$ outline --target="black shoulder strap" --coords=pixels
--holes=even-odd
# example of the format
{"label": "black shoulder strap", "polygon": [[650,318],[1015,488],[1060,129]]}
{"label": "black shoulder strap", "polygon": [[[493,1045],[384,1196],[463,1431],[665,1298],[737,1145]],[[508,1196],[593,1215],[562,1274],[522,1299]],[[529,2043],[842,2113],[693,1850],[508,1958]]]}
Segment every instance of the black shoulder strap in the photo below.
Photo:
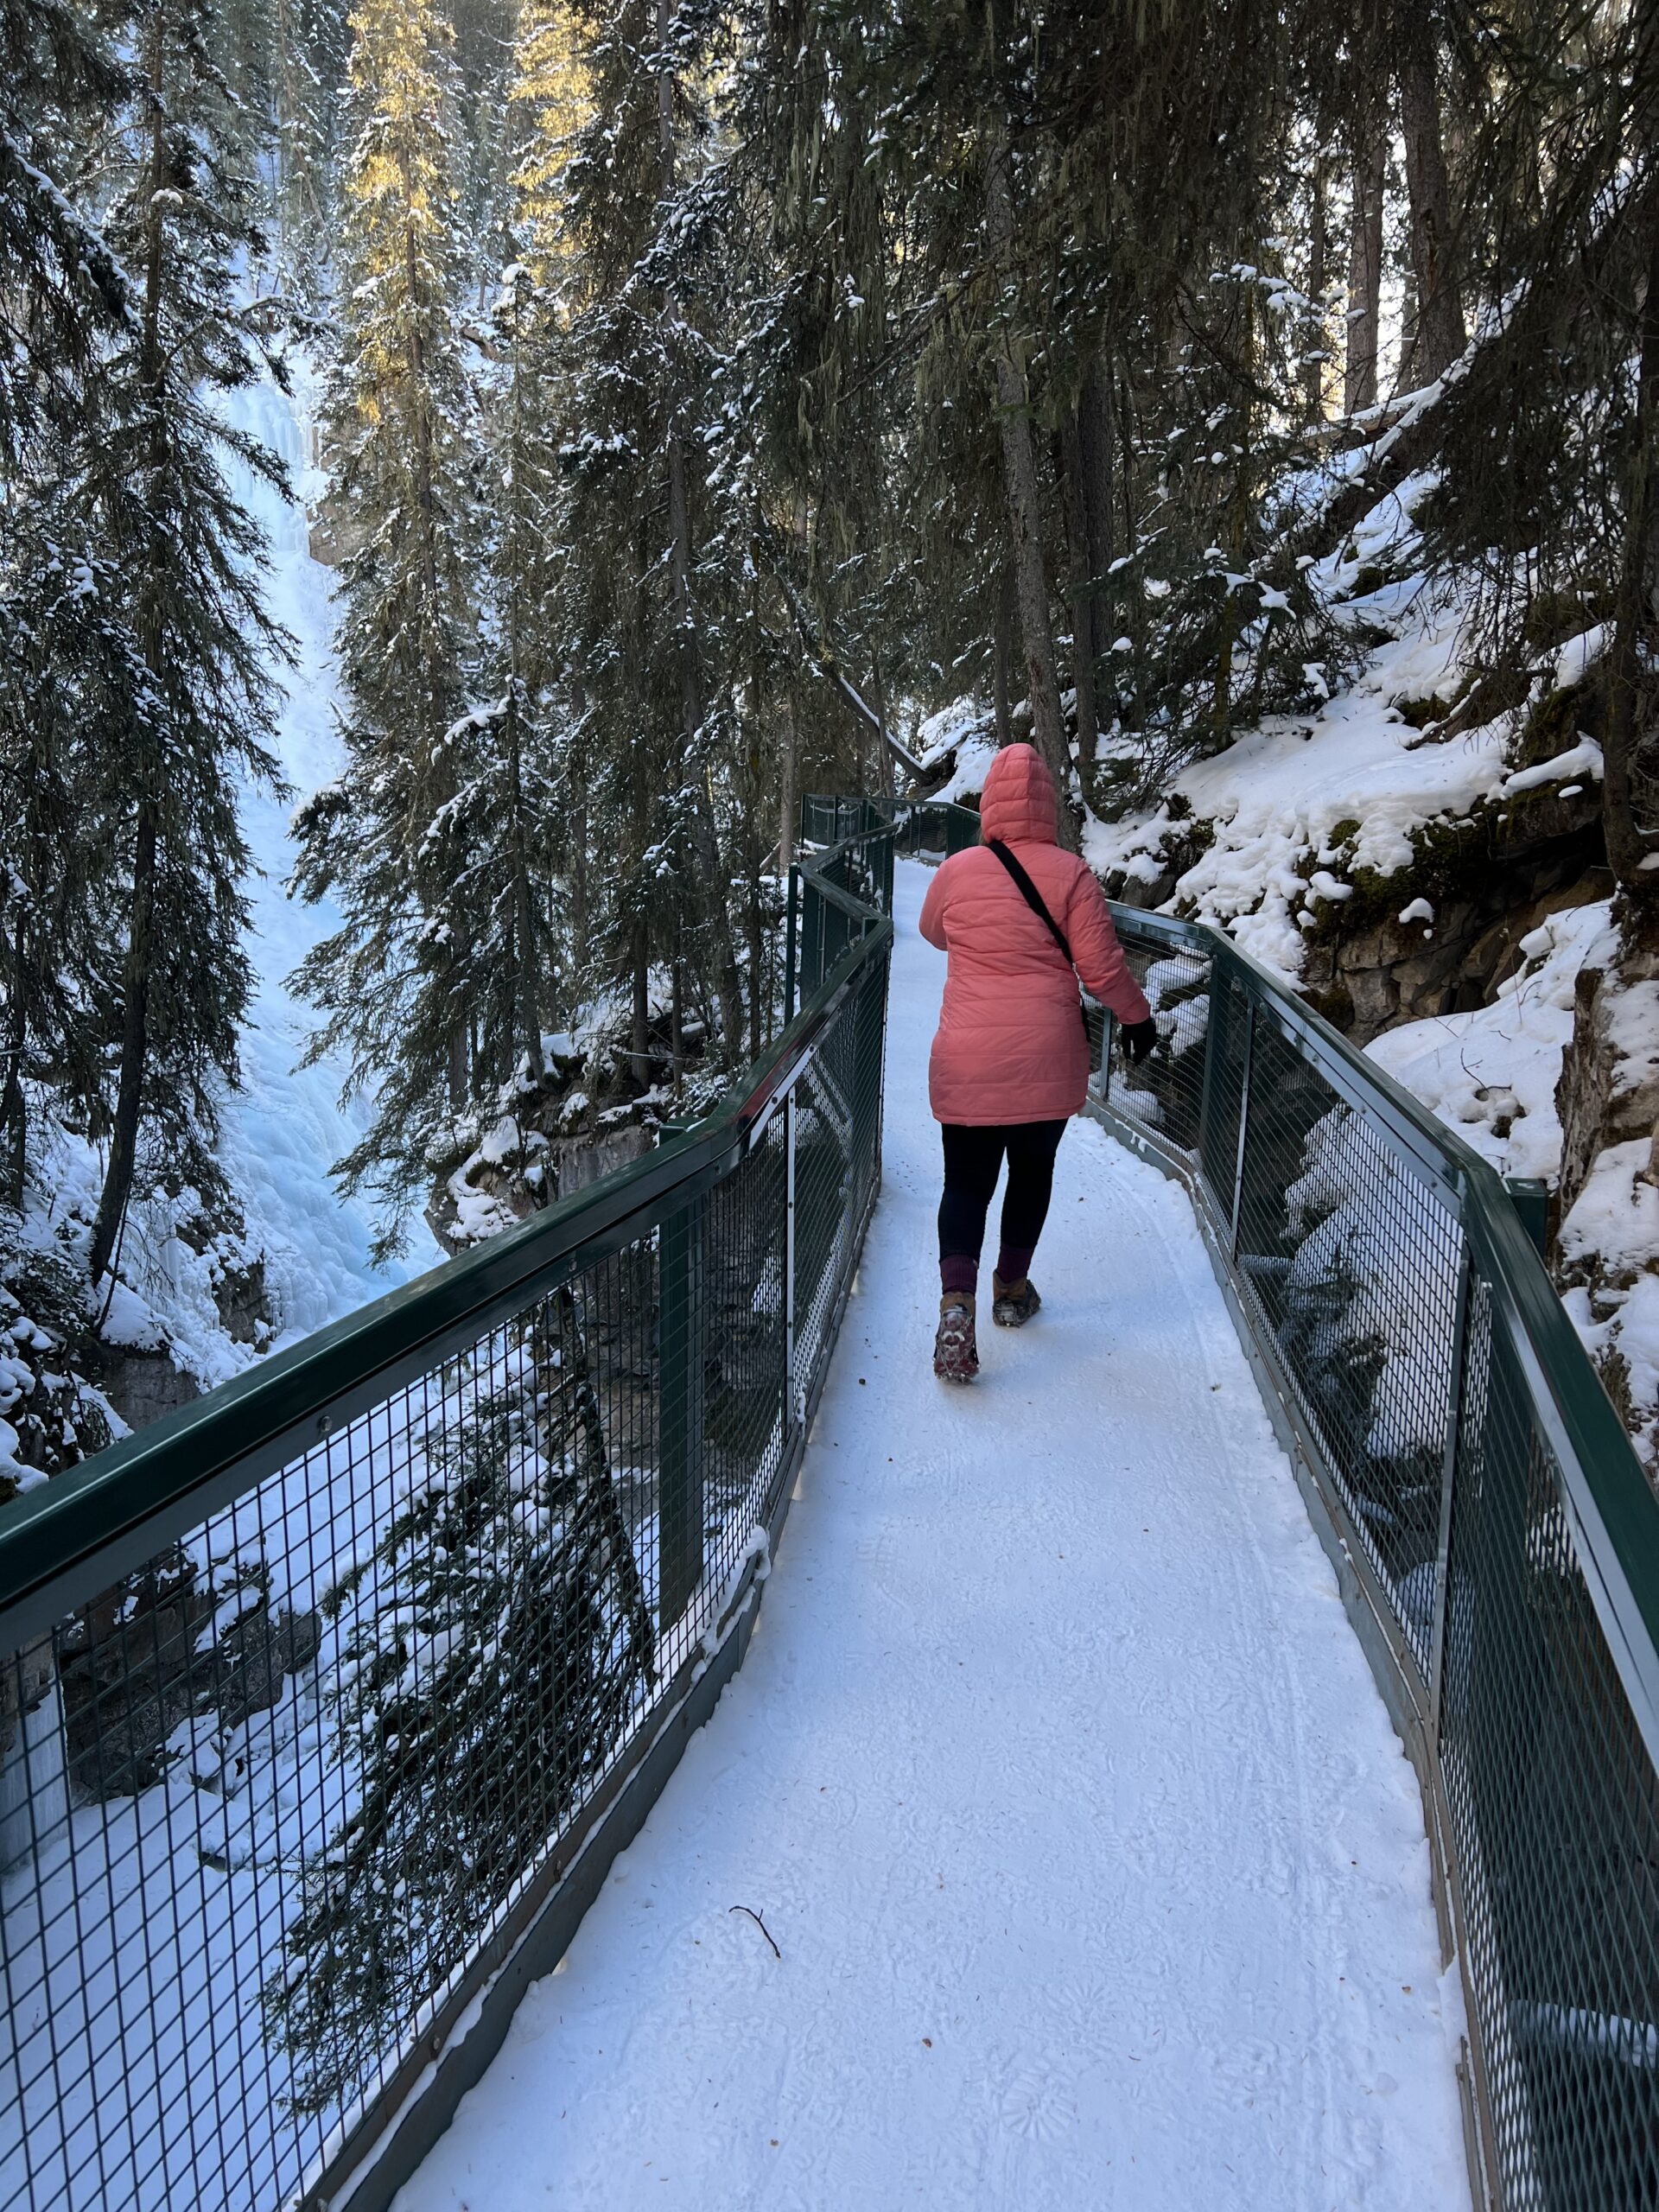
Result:
{"label": "black shoulder strap", "polygon": [[1039,892],[1023,867],[1006,843],[1000,840],[988,841],[988,849],[994,853],[1011,876],[1028,906],[1043,922],[1069,964],[1075,966],[1068,941],[1050,914]]}

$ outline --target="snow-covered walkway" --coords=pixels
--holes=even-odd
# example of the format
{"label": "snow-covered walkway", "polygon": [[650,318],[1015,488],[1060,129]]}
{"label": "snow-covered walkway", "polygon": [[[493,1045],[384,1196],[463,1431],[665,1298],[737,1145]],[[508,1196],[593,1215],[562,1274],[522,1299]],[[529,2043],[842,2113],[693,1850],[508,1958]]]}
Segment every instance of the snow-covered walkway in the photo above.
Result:
{"label": "snow-covered walkway", "polygon": [[716,2207],[826,2212],[903,2206],[1135,2212],[1422,2212],[1469,2202],[1418,1796],[1233,1334],[1184,1196],[1083,1122],[1067,1134],[1038,1274],[1046,1310],[1025,1332],[984,1332],[979,1384],[949,1393],[931,1377],[938,1149],[924,1076],[944,964],[915,933],[925,871],[899,867],[883,1196],[749,1656],[554,1974],[531,1991],[495,2064],[399,2202],[399,2212],[710,2212]]}

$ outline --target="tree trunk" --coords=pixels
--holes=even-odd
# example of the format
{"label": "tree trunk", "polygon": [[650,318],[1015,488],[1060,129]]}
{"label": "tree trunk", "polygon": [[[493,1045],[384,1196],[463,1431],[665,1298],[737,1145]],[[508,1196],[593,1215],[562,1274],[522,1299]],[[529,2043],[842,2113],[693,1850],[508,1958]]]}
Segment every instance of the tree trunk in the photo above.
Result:
{"label": "tree trunk", "polygon": [[992,357],[1016,594],[1032,717],[1033,741],[1056,781],[1058,841],[1069,850],[1077,850],[1077,831],[1069,803],[1070,765],[1055,671],[1048,586],[1043,552],[1042,517],[1022,347],[1011,328],[1014,280],[1008,267],[1013,248],[1013,214],[1006,142],[999,129],[988,138],[984,178],[988,235],[993,255],[1004,270],[1003,311],[992,334]]}
{"label": "tree trunk", "polygon": [[885,683],[879,658],[873,649],[871,659],[873,689],[880,725],[880,741],[876,749],[878,787],[881,795],[890,799],[895,797],[892,742],[888,734],[888,702]]}
{"label": "tree trunk", "polygon": [[995,735],[999,749],[1012,741],[1012,663],[1014,624],[1016,614],[1013,568],[1006,560],[999,569],[994,620],[993,652],[993,693]]}
{"label": "tree trunk", "polygon": [[5,1033],[3,1086],[0,1090],[0,1142],[3,1142],[3,1155],[0,1157],[0,1204],[21,1214],[24,1206],[27,1166],[28,1104],[22,1076],[28,1039],[29,952],[25,917],[19,910],[10,946],[12,966]]}
{"label": "tree trunk", "polygon": [[763,983],[765,974],[765,947],[758,877],[751,871],[747,888],[746,912],[746,928],[748,963],[747,987],[749,1030],[749,1057],[752,1063],[759,1060],[763,1043]]}
{"label": "tree trunk", "polygon": [[[743,1055],[742,1001],[728,893],[707,772],[699,765],[702,701],[690,588],[691,540],[684,444],[677,397],[668,429],[669,509],[673,601],[681,675],[683,724],[693,794],[694,839],[714,934],[717,990],[724,1043],[736,1061]],[[672,73],[664,66],[658,72],[658,148],[664,201],[673,190],[676,160]],[[674,0],[656,0],[658,48],[665,52],[676,10]],[[663,302],[671,357],[679,320],[678,301],[669,292]]]}
{"label": "tree trunk", "polygon": [[1095,686],[1096,663],[1103,643],[1096,635],[1092,614],[1093,601],[1082,438],[1078,408],[1071,407],[1064,414],[1059,435],[1058,467],[1070,570],[1070,597],[1073,639],[1072,668],[1076,700],[1076,736],[1080,780],[1085,802],[1093,804],[1098,727]]}
{"label": "tree trunk", "polygon": [[787,888],[787,880],[796,846],[798,820],[797,772],[798,734],[794,695],[786,683],[782,693],[780,710],[782,728],[780,753],[778,873]]}
{"label": "tree trunk", "polygon": [[470,1027],[463,1014],[452,1017],[448,1046],[448,1092],[451,1116],[457,1122],[465,1117],[469,1102],[471,1058]]}
{"label": "tree trunk", "polygon": [[[92,1282],[100,1282],[114,1253],[132,1191],[149,1047],[148,1017],[158,853],[159,794],[153,787],[140,798],[136,819],[131,899],[123,976],[122,1022],[116,1108],[109,1159],[88,1254]],[[142,379],[151,424],[148,467],[157,482],[167,464],[162,404],[163,366],[160,327],[165,245],[162,190],[167,174],[165,148],[164,16],[158,5],[150,17],[147,67],[150,99],[150,135],[148,161],[150,205],[146,230],[144,306],[141,327]],[[167,696],[166,658],[159,625],[160,569],[168,559],[168,549],[153,526],[145,556],[152,580],[140,618],[143,654],[159,698]],[[157,783],[162,772],[157,763],[149,772]]]}
{"label": "tree trunk", "polygon": [[1643,868],[1643,862],[1659,849],[1659,791],[1652,772],[1643,773],[1639,756],[1659,702],[1659,687],[1648,652],[1659,639],[1659,187],[1650,188],[1631,225],[1643,247],[1647,290],[1640,318],[1640,359],[1635,432],[1630,457],[1624,535],[1617,598],[1615,635],[1608,664],[1608,709],[1604,746],[1603,810],[1609,861],[1623,890],[1649,906],[1659,895],[1659,870]]}
{"label": "tree trunk", "polygon": [[1385,113],[1370,114],[1359,124],[1354,159],[1344,382],[1344,411],[1350,416],[1375,407],[1377,398],[1384,192],[1388,150]]}
{"label": "tree trunk", "polygon": [[134,1177],[149,1045],[148,1023],[149,974],[157,850],[157,831],[155,808],[149,802],[141,806],[135,843],[131,906],[123,982],[123,1014],[117,1102],[108,1164],[91,1246],[88,1266],[92,1282],[99,1282],[110,1264],[129,1202]]}
{"label": "tree trunk", "polygon": [[634,922],[631,950],[632,1006],[630,1073],[641,1092],[648,1087],[650,1047],[647,934],[643,920]]}
{"label": "tree trunk", "polygon": [[[572,963],[576,975],[585,975],[588,963],[590,912],[588,868],[587,791],[588,787],[587,739],[584,732],[574,741],[569,759],[569,782],[570,795],[570,864]],[[571,713],[579,731],[585,720],[587,709],[585,688],[579,675],[573,677],[571,685]]]}
{"label": "tree trunk", "polygon": [[524,826],[527,810],[523,789],[522,721],[519,710],[520,679],[512,677],[509,706],[509,776],[512,811],[512,835],[517,954],[514,976],[515,1020],[525,1050],[530,1078],[539,1086],[544,1077],[541,1024],[543,998],[537,950],[534,887]]}
{"label": "tree trunk", "polygon": [[1395,18],[1399,44],[1396,64],[1405,149],[1411,256],[1417,297],[1416,336],[1409,359],[1408,382],[1421,385],[1439,376],[1463,351],[1466,341],[1460,295],[1452,268],[1452,221],[1450,185],[1445,156],[1436,74],[1437,50],[1433,19],[1416,0],[1405,0]]}
{"label": "tree trunk", "polygon": [[675,1108],[678,1109],[683,1091],[683,968],[677,949],[671,970],[671,1096]]}
{"label": "tree trunk", "polygon": [[1096,658],[1109,649],[1109,607],[1107,579],[1116,549],[1113,492],[1115,430],[1109,374],[1100,352],[1091,353],[1078,399],[1077,414],[1090,584],[1090,614]]}
{"label": "tree trunk", "polygon": [[1327,178],[1323,156],[1315,157],[1310,185],[1307,292],[1314,309],[1309,350],[1303,365],[1304,401],[1310,423],[1318,425],[1325,419],[1325,373],[1326,365],[1327,336],[1325,296],[1328,277]]}

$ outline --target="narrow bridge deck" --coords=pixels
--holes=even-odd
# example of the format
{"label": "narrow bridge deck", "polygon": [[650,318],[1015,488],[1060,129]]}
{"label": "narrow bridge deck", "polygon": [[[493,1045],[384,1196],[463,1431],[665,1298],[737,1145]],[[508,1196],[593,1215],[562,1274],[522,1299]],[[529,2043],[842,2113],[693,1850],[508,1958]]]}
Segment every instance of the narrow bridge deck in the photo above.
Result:
{"label": "narrow bridge deck", "polygon": [[944,965],[915,933],[925,870],[899,867],[884,1193],[750,1656],[555,1974],[530,1993],[493,2069],[399,2202],[400,2212],[774,2206],[800,2212],[920,2205],[1199,2212],[1455,2207],[1469,2201],[1417,1793],[1258,1397],[1183,1196],[1086,1124],[1067,1134],[1038,1275],[1047,1306],[1027,1332],[983,1332],[980,1384],[947,1395],[930,1376],[938,1135],[926,1113],[925,1066]]}

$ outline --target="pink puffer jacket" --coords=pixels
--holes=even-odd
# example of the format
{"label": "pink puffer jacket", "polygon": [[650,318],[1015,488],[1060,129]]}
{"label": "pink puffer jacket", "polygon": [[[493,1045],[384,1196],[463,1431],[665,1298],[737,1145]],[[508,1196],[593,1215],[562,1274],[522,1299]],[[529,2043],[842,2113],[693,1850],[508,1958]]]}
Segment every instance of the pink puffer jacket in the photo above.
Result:
{"label": "pink puffer jacket", "polygon": [[[928,890],[919,922],[923,936],[950,956],[942,1011],[929,1065],[931,1113],[941,1122],[983,1126],[1065,1118],[1081,1110],[1087,1090],[1088,1057],[1079,1016],[1077,977],[1126,1025],[1147,1019],[1148,1006],[1127,964],[1098,883],[1084,861],[1057,844],[1054,785],[1047,766],[1032,746],[1016,743],[1001,750],[987,776],[982,798],[982,845],[952,855],[939,867]],[[1006,842],[1027,873],[1074,954],[1077,975],[1067,966],[1053,940],[988,842]]]}

